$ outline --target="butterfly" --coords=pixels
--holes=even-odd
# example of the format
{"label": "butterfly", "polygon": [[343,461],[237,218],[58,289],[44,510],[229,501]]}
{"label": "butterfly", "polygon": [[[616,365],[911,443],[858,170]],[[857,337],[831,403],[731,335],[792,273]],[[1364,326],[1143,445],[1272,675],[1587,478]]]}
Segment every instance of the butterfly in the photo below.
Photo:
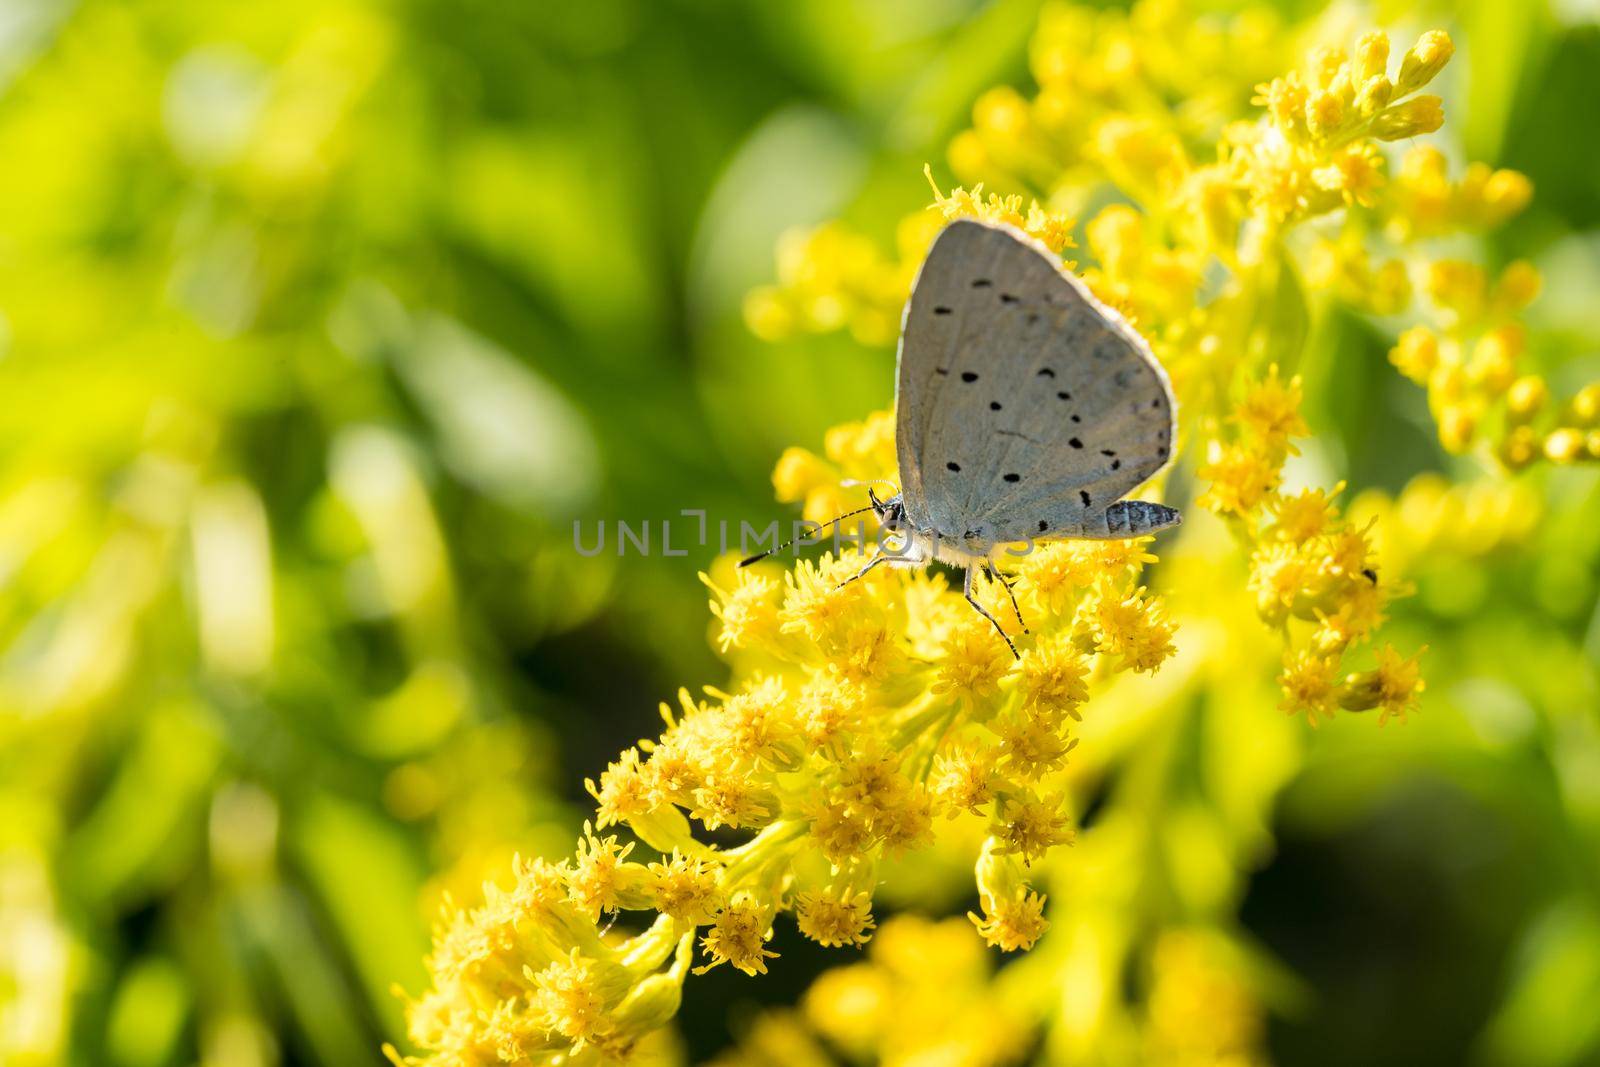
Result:
{"label": "butterfly", "polygon": [[882,499],[869,487],[870,508],[890,538],[846,585],[884,564],[921,565],[934,560],[964,569],[963,596],[1019,655],[999,621],[973,596],[973,575],[979,568],[1006,587],[1019,625],[1028,632],[1010,585],[992,566],[999,551],[1050,539],[1114,539],[1138,536],[1179,524],[1180,512],[1163,504],[1121,498],[1169,462],[1174,434],[1175,403],[1167,377],[1144,340],[1119,314],[1103,305],[1043,246],[1010,225],[960,218],[941,229],[917,275],[905,310],[897,358],[896,439],[901,491]]}

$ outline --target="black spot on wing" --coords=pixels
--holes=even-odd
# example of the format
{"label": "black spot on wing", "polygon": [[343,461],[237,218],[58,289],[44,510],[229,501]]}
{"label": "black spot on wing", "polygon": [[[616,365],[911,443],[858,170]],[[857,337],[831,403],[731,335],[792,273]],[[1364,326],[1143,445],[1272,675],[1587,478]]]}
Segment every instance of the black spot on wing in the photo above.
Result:
{"label": "black spot on wing", "polygon": [[935,373],[941,376],[948,376],[949,372],[948,368],[936,368]]}
{"label": "black spot on wing", "polygon": [[1080,438],[1076,437],[1071,437],[1068,442],[1071,447],[1075,449],[1081,449],[1084,447]]}
{"label": "black spot on wing", "polygon": [[1001,293],[1000,298],[1001,302],[1007,304],[1014,304],[1019,302],[1020,298],[1012,294],[1006,293]]}
{"label": "black spot on wing", "polygon": [[982,288],[989,288],[993,284],[991,280],[984,278],[981,278],[972,280],[971,287],[975,289]]}
{"label": "black spot on wing", "polygon": [[1038,372],[1038,376],[1053,378],[1057,376],[1053,369],[1047,367],[1039,370]]}
{"label": "black spot on wing", "polygon": [[1002,405],[998,402],[991,402],[989,405],[989,409],[992,411],[998,411],[1002,410]]}
{"label": "black spot on wing", "polygon": [[1080,499],[1085,507],[1091,506],[1092,501],[1089,492],[1086,490],[1080,490]]}
{"label": "black spot on wing", "polygon": [[1048,522],[1042,519],[1038,524],[1038,532],[1045,532],[1049,527]]}
{"label": "black spot on wing", "polygon": [[1020,481],[1020,475],[1016,473],[1008,473],[1003,476],[1003,481],[1010,483],[1015,483]]}
{"label": "black spot on wing", "polygon": [[1066,401],[1070,401],[1072,397],[1071,393],[1066,391],[1058,391],[1056,395],[1060,399]]}
{"label": "black spot on wing", "polygon": [[947,462],[946,466],[947,470],[953,473],[959,473],[961,469],[958,463],[953,462]]}
{"label": "black spot on wing", "polygon": [[976,382],[980,376],[974,372],[967,371],[961,374],[962,381],[968,383]]}
{"label": "black spot on wing", "polygon": [[933,313],[936,315],[947,315],[952,314],[953,309],[947,306],[941,306],[943,305],[933,307]]}

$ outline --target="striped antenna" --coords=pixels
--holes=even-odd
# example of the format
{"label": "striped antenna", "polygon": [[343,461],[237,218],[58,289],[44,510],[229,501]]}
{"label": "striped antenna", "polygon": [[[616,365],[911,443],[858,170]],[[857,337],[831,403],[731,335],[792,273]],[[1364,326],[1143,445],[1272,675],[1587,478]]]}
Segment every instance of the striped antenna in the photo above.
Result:
{"label": "striped antenna", "polygon": [[874,504],[846,513],[824,523],[817,525],[808,533],[777,545],[771,549],[751,556],[741,561],[738,566],[742,568],[765,558],[793,545],[808,535],[837,524],[845,519],[853,517],[875,509]]}

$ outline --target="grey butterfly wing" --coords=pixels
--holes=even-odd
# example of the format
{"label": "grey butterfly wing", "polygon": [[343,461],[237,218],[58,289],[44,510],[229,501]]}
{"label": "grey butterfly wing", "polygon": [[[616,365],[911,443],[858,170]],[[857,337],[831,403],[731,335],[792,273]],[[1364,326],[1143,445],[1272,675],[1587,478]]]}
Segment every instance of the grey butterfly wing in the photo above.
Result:
{"label": "grey butterfly wing", "polygon": [[1114,537],[1177,521],[1156,521],[1166,509],[1151,513],[1110,506],[1161,468],[1171,455],[1174,405],[1169,383],[1144,342],[1117,314],[1097,302],[1043,247],[1009,226],[959,219],[940,232],[921,268],[905,313],[897,373],[897,449],[907,516],[912,523],[979,544],[1055,536]]}

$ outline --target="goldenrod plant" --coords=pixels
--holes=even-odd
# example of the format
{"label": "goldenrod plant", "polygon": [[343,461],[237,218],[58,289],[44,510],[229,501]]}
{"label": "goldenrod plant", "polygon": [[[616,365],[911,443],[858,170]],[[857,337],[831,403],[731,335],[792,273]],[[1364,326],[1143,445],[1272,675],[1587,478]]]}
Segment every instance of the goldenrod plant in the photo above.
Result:
{"label": "goldenrod plant", "polygon": [[[733,679],[663,706],[664,731],[628,749],[589,787],[598,808],[572,859],[523,865],[514,891],[448,919],[432,961],[433,987],[412,1004],[412,1037],[440,1063],[622,1060],[677,1008],[680,984],[724,963],[753,976],[784,965],[771,947],[774,926],[790,911],[799,933],[825,946],[895,945],[818,981],[801,1014],[763,1016],[736,1057],[741,1062],[814,1064],[836,1054],[880,1062],[1007,1063],[1048,1048],[1045,1062],[1263,1063],[1265,1003],[1291,999],[1296,983],[1231,928],[1246,872],[1267,853],[1270,806],[1303,761],[1304,731],[1342,712],[1405,720],[1425,690],[1424,646],[1376,639],[1415,555],[1384,556],[1394,508],[1365,493],[1360,522],[1342,513],[1347,485],[1293,487],[1287,468],[1312,430],[1302,414],[1309,285],[1382,326],[1435,313],[1450,324],[1449,344],[1416,325],[1396,341],[1396,364],[1427,387],[1443,444],[1513,466],[1585,459],[1588,388],[1536,431],[1542,380],[1520,368],[1519,315],[1538,292],[1537,271],[1520,261],[1497,272],[1433,253],[1427,238],[1498,225],[1528,205],[1531,185],[1520,173],[1474,166],[1452,179],[1439,149],[1415,142],[1445,125],[1444,102],[1426,91],[1455,53],[1449,34],[1430,29],[1394,56],[1385,32],[1342,32],[1338,20],[1290,28],[1263,11],[1202,17],[1175,3],[1139,3],[1128,15],[1051,4],[1031,42],[1032,95],[1004,87],[982,95],[947,156],[962,185],[945,192],[928,170],[934,203],[900,221],[890,250],[837,221],[783,237],[776,284],[749,294],[747,324],[765,340],[846,328],[862,345],[889,346],[919,260],[944,219],[972,216],[1011,223],[1059,254],[1148,337],[1174,379],[1193,504],[1220,517],[1223,541],[1199,524],[1159,563],[1146,542],[1053,544],[1016,564],[1016,595],[1035,632],[1018,636],[1018,663],[936,574],[853,576],[865,558],[851,551],[752,572],[712,570],[714,637]],[[1004,1003],[980,1041],[966,1012],[941,1010],[953,986],[896,973],[893,953],[926,936],[929,972],[975,951],[954,929],[874,917],[874,899],[925,851],[975,860],[974,930],[991,947],[1034,951],[993,978],[965,963],[970,1004]],[[858,483],[895,476],[891,415],[881,412],[829,432],[822,454],[791,448],[773,474],[777,495],[817,523],[860,506]],[[1199,788],[1180,785],[1181,740],[1194,731],[1251,753],[1201,764]],[[1092,796],[1115,790],[1087,831],[1077,824]],[[1268,65],[1305,47],[1308,61],[1274,77]]]}
{"label": "goldenrod plant", "polygon": [[[0,22],[0,1062],[24,1067],[648,1065],[1449,1065],[1585,1067],[1600,1053],[1597,587],[1600,583],[1600,262],[1594,257],[1600,139],[1588,135],[1600,58],[1583,4],[986,0],[593,0],[585,3],[26,0]],[[859,572],[873,525],[739,569],[741,531],[824,521],[868,504],[865,482],[895,479],[894,350],[908,291],[937,232],[971,216],[1021,229],[1148,338],[1178,400],[1174,464],[1136,494],[1182,510],[1183,526],[1149,539],[1051,543],[1008,557],[974,591],[1017,647],[1013,654],[940,567]]]}

